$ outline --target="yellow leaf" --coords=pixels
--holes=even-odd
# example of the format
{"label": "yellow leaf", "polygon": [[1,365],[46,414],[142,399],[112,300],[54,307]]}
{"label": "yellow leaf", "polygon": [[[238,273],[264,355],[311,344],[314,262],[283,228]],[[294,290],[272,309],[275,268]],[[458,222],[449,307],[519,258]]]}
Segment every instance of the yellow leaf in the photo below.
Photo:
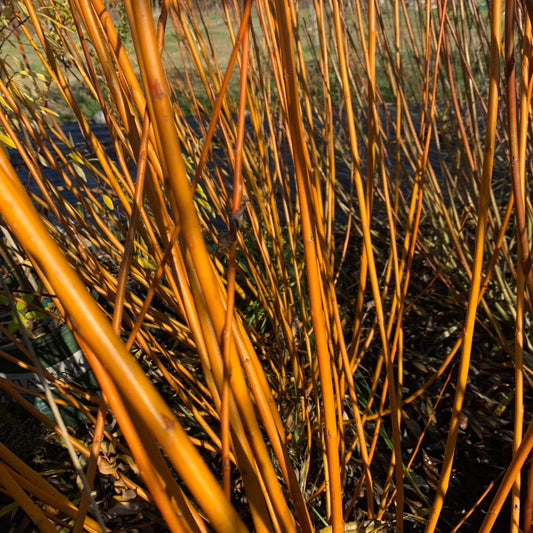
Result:
{"label": "yellow leaf", "polygon": [[193,159],[189,156],[182,155],[187,174],[194,174],[193,165]]}
{"label": "yellow leaf", "polygon": [[103,196],[102,194],[102,198],[105,205],[109,210],[114,210],[114,205],[112,199],[108,196],[104,194]]}
{"label": "yellow leaf", "polygon": [[10,136],[3,133],[0,133],[0,141],[11,148],[16,148],[16,147]]}
{"label": "yellow leaf", "polygon": [[41,153],[37,152],[36,155],[40,165],[43,167],[49,167],[49,163],[48,161]]}
{"label": "yellow leaf", "polygon": [[73,168],[76,173],[82,180],[86,182],[87,180],[85,173],[81,165],[79,165],[75,163],[72,164]]}
{"label": "yellow leaf", "polygon": [[140,266],[148,270],[156,270],[157,266],[152,260],[147,257],[144,257],[140,255],[137,255],[135,259],[139,265]]}
{"label": "yellow leaf", "polygon": [[[76,162],[83,165],[84,164],[84,160],[80,157],[80,155],[75,152],[71,152],[70,154],[69,152],[69,157]],[[73,146],[74,142],[70,136],[69,140]]]}
{"label": "yellow leaf", "polygon": [[52,115],[56,117],[59,117],[59,113],[58,113],[47,107],[41,105],[39,108],[41,112],[45,115]]}

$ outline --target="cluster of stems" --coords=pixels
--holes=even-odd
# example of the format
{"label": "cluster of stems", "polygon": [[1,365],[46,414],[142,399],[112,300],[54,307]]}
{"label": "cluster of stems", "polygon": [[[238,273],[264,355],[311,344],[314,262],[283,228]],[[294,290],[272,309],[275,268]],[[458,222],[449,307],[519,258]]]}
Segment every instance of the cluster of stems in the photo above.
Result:
{"label": "cluster of stems", "polygon": [[[403,528],[407,518],[423,523],[428,533],[441,527],[457,453],[475,346],[487,338],[513,365],[514,439],[504,479],[479,488],[470,508],[452,526],[456,532],[471,516],[488,509],[480,531],[490,531],[511,494],[511,531],[532,531],[533,473],[525,489],[519,484],[533,444],[533,427],[524,421],[524,385],[531,372],[524,360],[533,292],[530,249],[531,209],[528,191],[531,152],[529,114],[532,86],[532,3],[525,0],[460,1],[225,0],[214,5],[198,0],[126,0],[121,8],[103,0],[10,0],[0,12],[0,172],[2,243],[13,238],[64,322],[70,327],[98,382],[98,393],[43,373],[59,393],[56,402],[72,406],[87,418],[92,441],[86,444],[38,411],[28,398],[39,395],[0,378],[0,389],[68,443],[74,456],[86,456],[82,497],[63,494],[0,443],[0,486],[42,531],[56,531],[56,522],[75,531],[106,529],[106,517],[90,494],[101,468],[105,442],[113,442],[137,466],[142,482],[127,473],[114,474],[147,505],[155,506],[171,532],[200,532],[345,531],[348,523]],[[426,484],[422,457],[437,413],[446,435],[435,480]],[[109,138],[100,139],[80,95],[103,113]],[[419,317],[431,323],[446,315],[440,342]],[[78,124],[82,143],[65,133],[64,116]],[[121,439],[105,430],[110,417],[119,423]],[[431,346],[427,361],[416,354],[417,346]],[[441,400],[450,395],[454,403],[440,412]],[[17,364],[15,357],[0,349],[1,357]],[[10,334],[23,352],[29,349]]]}

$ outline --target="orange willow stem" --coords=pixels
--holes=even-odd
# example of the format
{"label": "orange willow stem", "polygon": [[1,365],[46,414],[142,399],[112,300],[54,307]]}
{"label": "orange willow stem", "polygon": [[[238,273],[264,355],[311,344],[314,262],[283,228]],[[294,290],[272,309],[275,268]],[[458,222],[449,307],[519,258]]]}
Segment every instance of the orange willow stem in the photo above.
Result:
{"label": "orange willow stem", "polygon": [[[513,455],[516,454],[522,439],[524,420],[524,390],[523,383],[524,379],[523,372],[523,347],[524,335],[523,331],[524,325],[524,293],[525,287],[524,276],[522,270],[522,265],[518,262],[517,269],[517,294],[516,311],[514,367],[515,365],[515,407],[514,422]],[[511,532],[519,532],[520,514],[520,506],[521,476],[519,471],[513,486],[512,492],[511,519]]]}
{"label": "orange willow stem", "polygon": [[[469,511],[467,511],[458,524],[454,527],[450,533],[456,533],[460,532],[460,528],[466,523],[469,518],[479,506],[493,488],[495,484],[493,480],[485,489],[481,495],[476,501]],[[527,533],[524,529],[524,533]]]}
{"label": "orange willow stem", "polygon": [[217,284],[203,237],[189,186],[189,182],[182,157],[166,80],[161,60],[157,52],[157,45],[150,4],[147,0],[131,2],[134,19],[132,22],[133,30],[138,32],[139,54],[142,58],[143,72],[148,97],[151,120],[154,125],[160,146],[171,193],[182,228],[182,233],[187,249],[199,271],[199,279],[206,300],[211,307],[220,301]]}
{"label": "orange willow stem", "polygon": [[525,281],[528,289],[530,308],[533,304],[533,274],[531,258],[528,226],[526,222],[526,213],[522,190],[523,186],[520,174],[519,162],[516,90],[516,69],[514,57],[514,20],[515,4],[514,0],[507,0],[505,18],[506,29],[505,40],[505,76],[508,117],[509,142],[511,150],[510,160],[513,189],[515,200],[515,212],[517,228],[517,242],[518,260],[521,262]]}
{"label": "orange willow stem", "polygon": [[138,410],[141,418],[154,435],[178,472],[186,483],[217,531],[225,532],[246,531],[245,526],[228,500],[176,418],[138,364],[114,332],[110,324],[75,272],[68,263],[56,243],[48,233],[26,192],[22,187],[5,153],[0,150],[0,186],[3,192],[3,200],[0,210],[6,222],[25,249],[31,254],[51,284],[72,321],[76,331],[102,363],[122,392]]}
{"label": "orange willow stem", "polygon": [[312,320],[316,346],[316,354],[318,361],[325,422],[325,430],[324,434],[329,482],[329,494],[331,502],[331,520],[333,533],[340,533],[343,529],[342,491],[340,474],[339,451],[339,432],[337,424],[335,398],[331,368],[332,361],[328,345],[328,335],[321,288],[321,276],[317,261],[318,255],[316,239],[317,233],[311,216],[310,193],[309,156],[304,142],[305,134],[303,130],[296,71],[293,53],[292,30],[286,3],[281,0],[275,1],[281,47],[282,64],[284,68],[287,93],[287,116],[294,162],[295,176],[302,219],[302,227]]}
{"label": "orange willow stem", "polygon": [[491,39],[490,72],[487,123],[485,142],[485,154],[482,173],[475,246],[471,285],[464,329],[462,349],[453,408],[448,434],[441,474],[435,498],[426,529],[428,533],[435,531],[448,487],[451,474],[459,427],[459,420],[464,400],[469,368],[481,281],[483,262],[484,246],[489,206],[497,120],[498,102],[499,68],[501,45],[501,0],[494,0],[491,4],[492,13],[491,20]]}
{"label": "orange willow stem", "polygon": [[146,166],[146,150],[150,124],[147,112],[145,112],[141,139],[140,144],[140,150],[137,165],[137,172],[135,184],[134,206],[131,213],[128,230],[124,247],[124,251],[117,278],[117,285],[114,308],[113,309],[113,327],[117,335],[120,335],[126,289],[129,269],[131,264],[140,209],[143,203],[144,186]]}
{"label": "orange willow stem", "polygon": [[[514,37],[515,9],[516,5],[514,0],[507,0],[505,11],[505,81],[510,158],[511,173],[514,186],[513,190],[515,199],[515,211],[521,214],[524,210],[524,187],[523,156],[525,143],[521,141],[527,133],[522,130],[522,135],[519,139],[516,80],[515,48]],[[523,242],[521,238],[521,227],[520,222],[517,226],[517,242],[518,252],[516,292],[515,349],[514,357],[515,377],[515,400],[513,450],[513,456],[519,447],[522,438],[524,409],[523,400],[523,340],[524,310],[524,291],[525,287],[523,254],[522,252]],[[510,532],[515,533],[519,531],[520,515],[520,502],[521,480],[519,471],[512,488],[511,503]],[[522,90],[525,84],[521,84]]]}
{"label": "orange willow stem", "polygon": [[[233,343],[232,331],[235,294],[236,272],[237,232],[239,228],[244,208],[241,204],[243,189],[242,164],[243,154],[243,144],[245,132],[245,118],[249,56],[249,31],[242,34],[241,41],[242,48],[241,59],[241,71],[238,114],[237,134],[235,144],[235,155],[233,189],[233,199],[232,212],[230,218],[230,233],[232,240],[229,250],[227,280],[227,298],[225,323],[222,335],[223,347],[223,363],[224,367],[223,384],[221,396],[221,434],[223,486],[226,495],[230,498],[231,483],[230,472],[230,431],[229,408],[231,369],[231,355],[230,351]],[[251,7],[251,0],[245,0],[244,12],[249,14]],[[236,41],[235,48],[240,44]]]}
{"label": "orange willow stem", "polygon": [[531,533],[533,526],[533,461],[530,460],[527,476],[527,490],[525,498],[524,507],[524,512],[523,529],[524,533]]}
{"label": "orange willow stem", "polygon": [[[137,35],[138,54],[141,60],[143,79],[149,96],[148,100],[151,118],[156,130],[160,152],[169,186],[169,194],[177,216],[182,227],[182,235],[190,278],[196,275],[201,293],[197,296],[205,302],[208,313],[205,324],[207,328],[211,327],[220,347],[220,340],[225,322],[225,301],[203,237],[182,157],[166,78],[161,59],[158,53],[150,4],[148,0],[132,2],[132,28]],[[284,528],[291,530],[294,526],[294,520],[278,480],[259,428],[242,375],[234,394],[239,397],[240,408],[252,442],[259,468],[257,474],[263,478],[264,484],[269,490],[264,492],[272,502],[272,507]],[[213,365],[221,362],[213,361]]]}
{"label": "orange willow stem", "polygon": [[[20,475],[26,484],[22,487],[31,492],[43,502],[73,518],[77,516],[78,510],[68,499],[36,472],[22,461],[4,445],[0,442],[0,458],[4,464],[8,466],[10,472],[15,472]],[[85,517],[83,523],[86,530],[92,533],[96,533],[102,530],[97,521],[89,517]]]}
{"label": "orange willow stem", "polygon": [[368,264],[368,271],[374,299],[384,358],[386,365],[386,373],[389,384],[389,397],[391,409],[392,434],[395,469],[395,477],[397,493],[396,508],[396,526],[398,531],[403,531],[403,503],[404,499],[403,482],[403,466],[400,436],[400,420],[401,412],[398,401],[398,394],[394,372],[392,357],[385,325],[385,320],[372,245],[372,240],[370,230],[370,214],[368,208],[368,202],[363,185],[359,166],[360,160],[357,145],[357,134],[355,128],[355,120],[351,95],[346,54],[346,44],[344,40],[338,3],[333,2],[333,11],[340,72],[342,81],[343,95],[346,106],[347,120],[350,138],[350,147],[355,177],[355,184],[358,198],[364,245],[364,256]]}
{"label": "orange willow stem", "polygon": [[533,447],[533,422],[530,422],[529,426],[520,445],[515,454],[511,463],[508,468],[495,496],[490,506],[485,519],[482,524],[479,533],[490,533],[493,529],[494,524],[505,501],[530,452]]}
{"label": "orange willow stem", "polygon": [[230,396],[231,362],[232,328],[235,293],[236,265],[236,256],[237,242],[236,237],[230,246],[228,258],[227,283],[227,297],[226,324],[222,333],[223,367],[223,381],[222,385],[220,413],[222,472],[222,486],[227,497],[230,498],[231,492],[230,437]]}
{"label": "orange willow stem", "polygon": [[221,86],[214,103],[208,128],[204,141],[202,151],[197,166],[193,180],[191,182],[191,188],[194,190],[199,181],[207,160],[216,125],[218,120],[226,92],[230,82],[234,65],[238,57],[239,47],[239,43],[243,42],[244,37],[248,35],[248,28],[252,4],[251,0],[245,2],[240,26],[236,38],[236,42],[232,51]]}
{"label": "orange willow stem", "polygon": [[44,514],[40,508],[36,505],[22,489],[15,479],[11,475],[8,469],[0,462],[0,484],[3,485],[8,492],[14,499],[24,510],[38,528],[45,533],[57,533],[57,529]]}
{"label": "orange willow stem", "polygon": [[[114,383],[104,368],[83,340],[80,340],[80,345],[93,369],[104,394],[121,428],[149,491],[171,531],[178,533],[195,531],[195,520],[182,496],[181,491],[174,483],[168,467],[164,464],[156,470],[156,455],[159,451],[149,454],[140,434],[145,427],[142,422],[134,425],[130,414]],[[171,497],[176,503],[177,509],[172,508]],[[149,435],[145,442],[151,438]]]}
{"label": "orange willow stem", "polygon": [[[107,412],[107,407],[102,400],[98,412],[94,430],[92,444],[90,450],[90,454],[87,465],[86,475],[88,486],[92,488],[97,470],[97,460],[100,454],[101,446],[105,425],[105,416]],[[72,533],[79,533],[83,530],[84,522],[87,516],[87,512],[89,508],[90,500],[85,490],[82,494]]]}
{"label": "orange willow stem", "polygon": [[[532,20],[530,16],[527,17],[522,53],[521,100],[520,127],[520,169],[522,185],[522,194],[521,201],[524,201],[525,195],[526,158],[527,152],[529,105],[533,88],[533,80],[531,73],[532,33]],[[530,462],[527,474],[525,495],[523,509],[523,529],[524,533],[531,533],[533,522],[533,462]],[[523,305],[523,296],[524,286],[520,287],[519,279],[517,282],[517,294],[522,296],[521,300]],[[523,328],[523,309],[520,315]],[[523,357],[523,350],[520,350],[520,356]],[[517,314],[521,311],[517,308]],[[519,325],[517,319],[517,330]]]}

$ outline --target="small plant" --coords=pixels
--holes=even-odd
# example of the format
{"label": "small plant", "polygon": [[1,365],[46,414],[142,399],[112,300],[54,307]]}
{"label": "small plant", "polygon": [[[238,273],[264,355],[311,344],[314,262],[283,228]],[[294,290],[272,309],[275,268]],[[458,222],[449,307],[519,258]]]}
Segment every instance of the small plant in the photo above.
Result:
{"label": "small plant", "polygon": [[39,302],[36,306],[37,297],[33,294],[22,294],[15,298],[15,310],[11,310],[11,302],[9,297],[4,294],[0,294],[0,315],[4,317],[7,315],[11,316],[7,327],[8,331],[12,334],[19,332],[21,326],[30,334],[31,338],[36,338],[46,333],[48,329],[45,322],[51,319],[50,310],[51,305],[46,305],[43,309]]}

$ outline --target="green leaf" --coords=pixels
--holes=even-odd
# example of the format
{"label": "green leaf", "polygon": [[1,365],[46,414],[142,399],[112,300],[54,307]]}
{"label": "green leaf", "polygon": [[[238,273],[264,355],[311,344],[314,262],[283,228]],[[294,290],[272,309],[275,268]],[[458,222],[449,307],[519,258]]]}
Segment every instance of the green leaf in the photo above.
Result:
{"label": "green leaf", "polygon": [[18,327],[18,321],[16,318],[12,318],[8,325],[8,331],[12,334],[17,332],[19,328]]}

